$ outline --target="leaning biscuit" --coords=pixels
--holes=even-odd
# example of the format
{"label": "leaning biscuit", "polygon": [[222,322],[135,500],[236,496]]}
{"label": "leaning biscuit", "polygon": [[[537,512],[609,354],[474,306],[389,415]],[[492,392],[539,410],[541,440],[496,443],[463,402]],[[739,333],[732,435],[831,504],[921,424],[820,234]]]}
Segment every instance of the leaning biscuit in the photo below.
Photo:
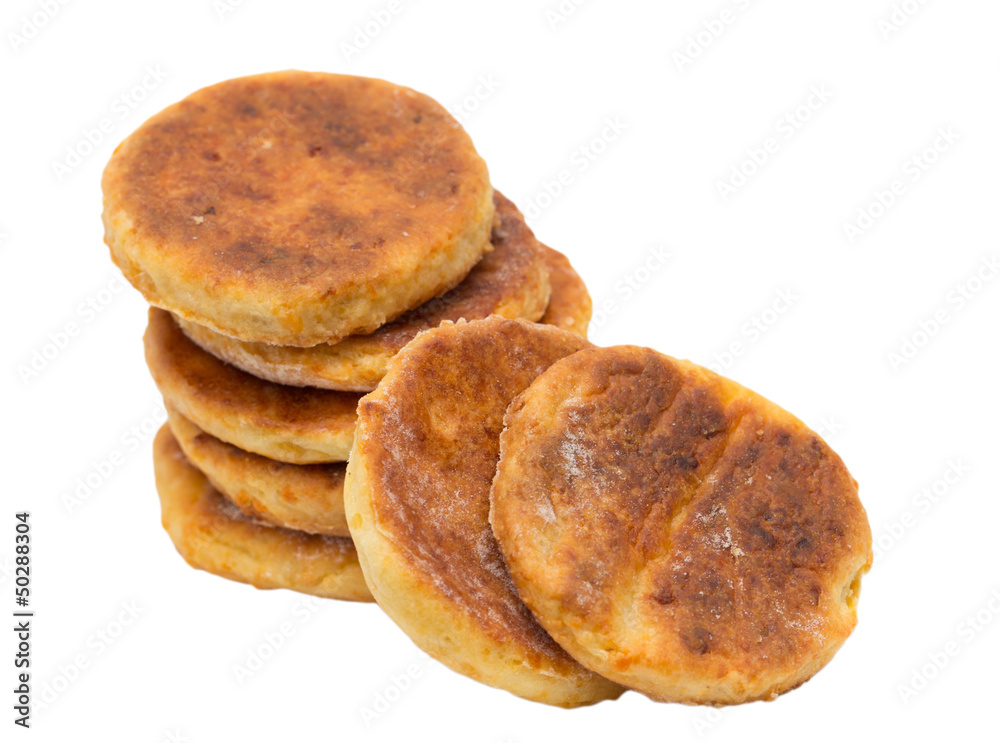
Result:
{"label": "leaning biscuit", "polygon": [[497,460],[502,417],[509,402],[552,362],[589,344],[579,336],[543,325],[494,317],[470,323],[448,324],[420,335],[397,355],[376,390],[361,400],[354,448],[349,463],[344,495],[348,521],[371,592],[388,615],[427,653],[458,672],[531,700],[569,707],[617,697],[623,690],[573,661],[536,623],[513,587],[488,523],[488,495]]}
{"label": "leaning biscuit", "polygon": [[871,564],[871,532],[853,480],[838,455],[794,416],[747,389],[698,366],[638,347],[587,349],[554,364],[511,404],[505,418],[500,461],[492,489],[491,523],[517,590],[541,625],[580,663],[608,678],[659,700],[722,705],[772,698],[803,683],[828,662],[854,628],[861,576]]}
{"label": "leaning biscuit", "polygon": [[439,104],[423,94],[382,80],[333,74],[285,71],[232,79],[200,90],[149,119],[117,147],[103,175],[105,241],[122,273],[152,304],[221,333],[245,340],[306,347],[368,332],[456,286],[488,250],[495,208],[487,168],[460,124]]}
{"label": "leaning biscuit", "polygon": [[214,357],[189,340],[179,328],[170,313],[151,307],[144,340],[147,366],[166,403],[211,435],[244,450],[293,465],[346,461],[352,446],[358,394],[309,388],[289,387],[262,380]]}
{"label": "leaning biscuit", "polygon": [[163,525],[181,556],[193,567],[262,589],[284,588],[321,597],[358,601],[372,601],[361,572],[356,551],[350,539],[306,534],[302,532],[262,525],[251,520],[213,488],[199,471],[188,463],[166,424],[158,433],[154,441],[154,468],[160,500]]}

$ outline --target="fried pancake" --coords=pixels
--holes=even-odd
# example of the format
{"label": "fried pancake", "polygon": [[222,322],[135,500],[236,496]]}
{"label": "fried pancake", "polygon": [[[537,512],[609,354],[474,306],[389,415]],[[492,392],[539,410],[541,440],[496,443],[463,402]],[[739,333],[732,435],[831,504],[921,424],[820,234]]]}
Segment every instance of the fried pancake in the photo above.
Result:
{"label": "fried pancake", "polygon": [[150,307],[148,328],[144,337],[147,365],[167,404],[211,435],[246,451],[283,462],[305,464],[345,461],[350,451],[356,418],[357,394],[279,385],[259,379],[217,359],[187,339],[168,312]]}
{"label": "fried pancake", "polygon": [[470,323],[447,324],[419,335],[395,357],[379,387],[360,401],[358,426],[345,486],[345,508],[367,583],[380,606],[427,653],[462,674],[529,699],[562,706],[576,706],[619,696],[621,689],[578,665],[538,625],[516,594],[488,524],[488,495],[497,460],[502,417],[508,403],[553,361],[590,344],[575,334],[519,320],[491,318]]}
{"label": "fried pancake", "polygon": [[186,460],[167,425],[159,430],[154,442],[154,465],[157,488],[160,498],[163,525],[181,556],[193,567],[262,589],[284,588],[322,597],[359,601],[372,601],[359,567],[357,553],[350,539],[316,535],[258,524],[249,518],[213,488],[202,474]]}
{"label": "fried pancake", "polygon": [[541,624],[581,665],[658,700],[722,705],[772,698],[806,681],[830,659],[855,626],[860,579],[871,563],[871,533],[855,482],[836,453],[794,416],[749,390],[701,367],[636,346],[584,350],[549,367],[507,410],[498,469],[491,492],[491,523],[517,590]]}
{"label": "fried pancake", "polygon": [[545,245],[540,243],[549,273],[551,288],[551,296],[549,304],[540,322],[575,333],[586,339],[592,312],[592,301],[584,281],[574,269],[565,255]]}
{"label": "fried pancake", "polygon": [[[556,319],[562,323],[577,315],[583,302],[579,295],[581,282],[577,276],[575,287],[564,266],[555,257],[560,255],[538,243],[514,204],[499,193],[494,193],[499,222],[492,234],[494,250],[478,263],[461,284],[443,296],[426,303],[368,335],[355,335],[334,344],[320,344],[307,349],[245,342],[215,333],[207,328],[181,320],[180,325],[189,338],[209,352],[256,376],[282,384],[364,392],[373,390],[383,376],[391,358],[421,331],[435,327],[446,321],[483,319],[491,314],[538,321],[552,304],[567,308],[556,312]],[[556,265],[561,289],[565,287],[566,298],[550,297],[549,265]]]}
{"label": "fried pancake", "polygon": [[456,286],[488,250],[495,209],[487,169],[461,125],[437,102],[415,91],[380,80],[333,74],[286,71],[233,79],[198,91],[146,121],[116,149],[103,175],[105,240],[117,265],[149,302],[185,318],[239,339],[305,347],[370,331]]}
{"label": "fried pancake", "polygon": [[343,491],[346,463],[335,463],[304,465],[288,464],[250,453],[226,443],[204,432],[175,410],[168,409],[170,427],[175,439],[189,462],[199,469],[216,489],[246,514],[257,521],[309,533],[340,537],[349,537],[343,502]]}

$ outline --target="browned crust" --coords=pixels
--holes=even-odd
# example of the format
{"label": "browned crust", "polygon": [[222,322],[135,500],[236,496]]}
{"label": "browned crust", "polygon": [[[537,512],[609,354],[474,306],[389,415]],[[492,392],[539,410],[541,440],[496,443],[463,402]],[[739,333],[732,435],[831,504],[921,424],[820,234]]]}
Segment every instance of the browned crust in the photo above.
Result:
{"label": "browned crust", "polygon": [[573,268],[568,258],[563,254],[545,245],[540,243],[548,270],[551,287],[551,296],[549,304],[539,322],[572,332],[586,338],[592,313],[592,300],[583,279]]}
{"label": "browned crust", "polygon": [[346,463],[303,465],[287,464],[245,451],[209,435],[175,410],[168,409],[170,427],[186,458],[203,473],[215,488],[251,518],[264,523],[309,533],[340,537],[350,537],[344,512],[343,493]]}
{"label": "browned crust", "polygon": [[346,460],[352,443],[359,394],[279,385],[257,378],[212,356],[187,339],[168,312],[150,307],[148,327],[144,338],[147,364],[156,383],[167,403],[208,433],[239,448],[273,459],[294,464],[311,464]]}
{"label": "browned crust", "polygon": [[246,340],[305,346],[366,332],[455,286],[488,249],[494,209],[487,169],[461,126],[443,107],[425,95],[382,80],[333,74],[286,71],[229,80],[198,91],[146,121],[116,149],[103,175],[105,237],[115,263],[150,302],[217,331]]}
{"label": "browned crust", "polygon": [[212,487],[202,474],[188,463],[166,424],[158,433],[154,442],[154,466],[161,505],[163,525],[181,556],[193,567],[262,589],[285,588],[322,597],[358,601],[372,601],[359,566],[357,553],[350,539],[316,535],[260,524],[249,519]]}
{"label": "browned crust", "polygon": [[509,406],[501,446],[501,459],[493,485],[491,522],[518,591],[544,628],[583,665],[660,700],[720,704],[769,699],[804,682],[833,656],[855,625],[860,576],[871,564],[871,534],[855,483],[838,455],[800,421],[760,396],[705,369],[640,347],[589,349],[554,364]]}
{"label": "browned crust", "polygon": [[454,669],[479,680],[537,701],[572,706],[617,696],[622,690],[580,667],[539,627],[515,593],[488,523],[488,494],[497,459],[502,417],[508,403],[553,361],[589,345],[577,335],[542,325],[493,317],[470,323],[448,324],[420,335],[397,355],[376,391],[361,400],[357,435],[348,470],[345,498],[349,525],[359,549],[366,578],[381,607],[429,654]]}
{"label": "browned crust", "polygon": [[368,336],[348,339],[359,344],[358,354],[374,352],[376,347],[364,344],[365,339],[373,339],[378,348],[394,355],[420,332],[439,326],[442,322],[463,319],[470,321],[485,318],[492,314],[518,319],[537,320],[544,314],[550,298],[550,284],[546,263],[538,242],[514,203],[494,190],[494,199],[498,220],[490,236],[494,250],[483,258],[462,282],[449,292],[414,309]]}
{"label": "browned crust", "polygon": [[[582,323],[584,337],[586,322],[580,323],[583,299],[580,295],[582,282],[566,275],[568,263],[563,256],[561,263],[553,255],[561,255],[539,244],[515,205],[498,192],[493,192],[499,221],[492,233],[493,251],[480,261],[464,280],[451,291],[412,310],[368,335],[355,335],[334,344],[322,343],[308,349],[247,342],[221,335],[205,327],[182,320],[181,327],[188,336],[206,350],[248,372],[277,383],[364,392],[373,390],[383,376],[391,358],[420,332],[449,321],[482,319],[492,314],[529,320],[539,320],[549,307],[555,314],[554,324],[575,331]],[[550,298],[550,266],[556,264],[556,279],[567,296]],[[589,320],[589,297],[586,312]]]}

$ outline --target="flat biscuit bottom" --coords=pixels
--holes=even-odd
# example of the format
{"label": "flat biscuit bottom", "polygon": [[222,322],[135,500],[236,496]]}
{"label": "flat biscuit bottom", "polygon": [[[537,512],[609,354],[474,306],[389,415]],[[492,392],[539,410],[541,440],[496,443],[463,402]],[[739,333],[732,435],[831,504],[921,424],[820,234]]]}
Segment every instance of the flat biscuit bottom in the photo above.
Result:
{"label": "flat biscuit bottom", "polygon": [[283,588],[324,598],[369,602],[373,600],[362,575],[356,551],[351,539],[315,535],[259,524],[249,519],[209,484],[206,478],[186,460],[168,425],[163,425],[154,441],[154,468],[161,505],[162,523],[179,553],[191,566],[234,581],[250,584],[259,589]]}
{"label": "flat biscuit bottom", "polygon": [[350,537],[344,510],[343,493],[346,463],[335,463],[304,465],[288,464],[247,452],[207,434],[174,409],[168,409],[170,427],[186,458],[203,473],[215,488],[252,519],[272,525],[309,533],[340,537]]}

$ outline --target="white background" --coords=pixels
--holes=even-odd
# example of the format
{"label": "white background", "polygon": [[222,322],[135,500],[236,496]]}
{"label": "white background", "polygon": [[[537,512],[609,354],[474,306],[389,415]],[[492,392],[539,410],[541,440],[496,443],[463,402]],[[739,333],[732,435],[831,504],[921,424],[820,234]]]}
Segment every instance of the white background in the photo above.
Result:
{"label": "white background", "polygon": [[[996,474],[999,280],[976,277],[982,260],[996,255],[1000,159],[997,29],[1000,6],[987,0],[907,2],[906,22],[888,29],[892,1],[584,2],[553,27],[550,3],[399,0],[399,13],[355,54],[343,48],[387,2],[336,3],[247,0],[223,15],[211,0],[68,2],[25,44],[14,37],[45,3],[13,0],[0,12],[2,125],[0,287],[4,311],[3,375],[4,513],[0,515],[0,604],[12,611],[14,510],[29,509],[33,526],[34,692],[56,698],[32,716],[33,728],[3,740],[373,740],[538,741],[640,737],[644,740],[953,739],[974,733],[995,737],[1000,601],[996,532],[1000,503]],[[572,712],[528,703],[459,676],[423,656],[375,606],[307,601],[289,591],[262,592],[187,568],[160,527],[148,440],[158,414],[158,398],[142,361],[145,304],[133,289],[101,294],[117,275],[101,240],[99,174],[116,144],[147,117],[202,86],[235,76],[286,68],[348,72],[389,78],[457,106],[498,187],[521,204],[541,239],[572,256],[598,304],[614,302],[591,337],[600,344],[637,343],[717,367],[797,414],[829,439],[857,478],[882,555],[864,582],[858,629],[830,665],[805,686],[773,702],[716,711],[650,702],[638,695]],[[242,686],[232,671],[288,621],[293,633]],[[723,182],[771,137],[776,151],[726,199],[719,192]],[[844,230],[898,179],[901,193],[853,243]],[[80,331],[34,377],[18,371],[73,321]],[[64,500],[94,468],[117,451],[121,462],[79,505]],[[418,675],[369,726],[363,712],[413,663]],[[1,688],[13,688],[12,641],[6,632]],[[85,132],[111,118],[111,132],[88,151]],[[694,38],[725,10],[731,12],[717,37]],[[157,65],[167,76],[150,90],[131,92]],[[564,169],[571,183],[553,200],[542,195]],[[671,254],[667,264],[638,272],[658,246]],[[139,617],[121,630],[122,605],[134,602]],[[2,726],[12,728],[12,694],[4,692]],[[939,309],[948,322],[921,332]],[[610,141],[609,117],[626,128]],[[921,686],[907,704],[901,686]]]}

